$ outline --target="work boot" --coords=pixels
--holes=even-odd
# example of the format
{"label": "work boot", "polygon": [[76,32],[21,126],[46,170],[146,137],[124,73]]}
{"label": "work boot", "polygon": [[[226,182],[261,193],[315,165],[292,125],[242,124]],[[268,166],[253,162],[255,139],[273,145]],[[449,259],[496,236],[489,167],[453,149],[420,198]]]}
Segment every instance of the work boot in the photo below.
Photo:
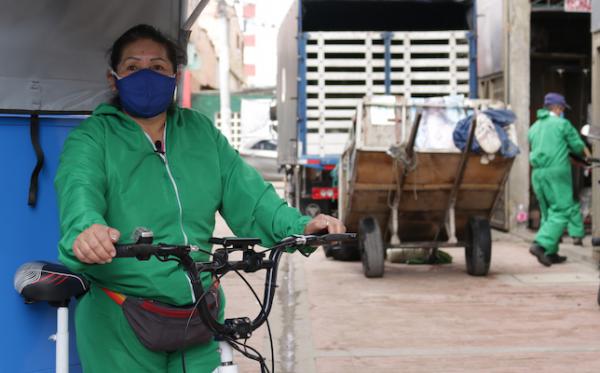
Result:
{"label": "work boot", "polygon": [[546,256],[551,259],[552,264],[559,264],[564,262],[568,259],[567,258],[566,256],[562,256],[558,254],[554,253],[556,254],[550,254]]}
{"label": "work boot", "polygon": [[552,263],[551,259],[547,256],[546,256],[544,248],[535,242],[534,242],[532,246],[530,247],[529,252],[536,257],[539,263],[543,265],[548,267],[552,265]]}
{"label": "work boot", "polygon": [[581,237],[574,237],[572,238],[573,240],[573,245],[579,246],[583,246],[583,241]]}

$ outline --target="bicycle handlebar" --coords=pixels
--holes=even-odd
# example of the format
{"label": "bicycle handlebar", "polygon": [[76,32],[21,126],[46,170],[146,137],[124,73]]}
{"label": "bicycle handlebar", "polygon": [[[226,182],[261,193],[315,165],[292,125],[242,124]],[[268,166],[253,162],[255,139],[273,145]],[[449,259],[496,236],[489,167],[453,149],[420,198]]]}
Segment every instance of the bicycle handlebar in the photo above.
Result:
{"label": "bicycle handlebar", "polygon": [[176,256],[181,256],[189,254],[192,251],[198,251],[197,247],[189,245],[174,245],[157,244],[138,243],[134,244],[115,244],[116,253],[115,257],[120,258],[131,257],[135,257],[139,260],[148,260],[151,256],[156,255],[161,257]]}
{"label": "bicycle handlebar", "polygon": [[[253,331],[262,325],[267,319],[271,309],[277,277],[277,270],[280,258],[285,250],[307,246],[315,247],[333,242],[342,242],[356,239],[356,233],[346,233],[342,234],[306,235],[294,235],[286,238],[264,251],[258,252],[254,250],[254,246],[261,243],[260,239],[231,237],[227,238],[211,238],[208,242],[222,246],[212,253],[212,260],[208,262],[193,262],[190,252],[201,251],[198,247],[191,245],[182,245],[152,244],[151,235],[133,244],[115,244],[117,258],[135,257],[139,260],[147,260],[154,256],[162,261],[171,260],[176,260],[180,262],[189,275],[201,318],[217,337],[224,339],[244,339],[249,338]],[[266,270],[265,288],[260,313],[253,321],[246,317],[225,320],[221,325],[211,314],[204,298],[205,292],[199,274],[203,272],[208,272],[215,276],[222,276],[231,271],[255,272],[262,269]],[[242,260],[230,261],[229,254],[236,251],[242,251]],[[270,251],[268,259],[264,258],[266,251]]]}

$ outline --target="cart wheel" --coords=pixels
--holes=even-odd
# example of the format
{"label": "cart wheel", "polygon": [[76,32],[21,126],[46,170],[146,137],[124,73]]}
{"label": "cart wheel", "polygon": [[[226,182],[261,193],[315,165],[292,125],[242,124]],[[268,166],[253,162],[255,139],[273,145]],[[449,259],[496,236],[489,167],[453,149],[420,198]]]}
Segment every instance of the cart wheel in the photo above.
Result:
{"label": "cart wheel", "polygon": [[489,270],[491,259],[491,230],[489,222],[487,219],[480,217],[470,217],[467,227],[467,237],[465,251],[465,257],[468,275],[476,276],[486,276]]}
{"label": "cart wheel", "polygon": [[358,248],[355,244],[342,243],[341,245],[329,245],[325,247],[325,255],[335,260],[344,261],[356,261],[360,260],[360,254]]}
{"label": "cart wheel", "polygon": [[384,262],[385,252],[381,232],[377,220],[371,217],[362,218],[359,224],[359,245],[362,261],[364,275],[369,278],[382,277],[384,272]]}
{"label": "cart wheel", "polygon": [[597,302],[600,307],[600,289],[599,287],[597,298]]}
{"label": "cart wheel", "polygon": [[333,246],[329,244],[323,246],[324,252],[326,257],[332,257],[332,254]]}

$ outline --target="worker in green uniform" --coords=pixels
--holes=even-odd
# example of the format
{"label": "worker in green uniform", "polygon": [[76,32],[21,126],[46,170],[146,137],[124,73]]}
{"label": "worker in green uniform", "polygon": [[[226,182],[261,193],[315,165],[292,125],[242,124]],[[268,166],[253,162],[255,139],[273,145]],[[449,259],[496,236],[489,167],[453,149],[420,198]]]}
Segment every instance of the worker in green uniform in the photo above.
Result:
{"label": "worker in green uniform", "polygon": [[537,110],[537,120],[531,127],[528,134],[530,149],[530,163],[532,167],[532,185],[541,210],[541,226],[530,249],[530,253],[535,256],[541,264],[548,266],[566,261],[566,257],[558,254],[558,244],[564,231],[568,226],[569,234],[576,239],[581,239],[584,235],[584,229],[580,209],[580,204],[573,198],[572,175],[569,154],[592,156],[573,125],[563,115],[565,108],[570,108],[561,94],[551,92],[544,96],[544,108]]}
{"label": "worker in green uniform", "polygon": [[[246,164],[223,136],[206,117],[194,111],[175,107],[173,100],[179,66],[185,63],[185,52],[152,26],[138,25],[125,32],[114,44],[110,52],[108,82],[116,97],[111,104],[100,104],[90,117],[72,131],[65,143],[55,181],[59,204],[62,237],[59,243],[59,259],[72,270],[85,275],[91,282],[90,291],[79,300],[75,316],[78,352],[85,373],[128,372],[161,373],[182,371],[181,351],[152,351],[142,344],[127,321],[118,300],[128,297],[137,297],[177,306],[192,305],[195,299],[188,276],[177,262],[139,261],[133,258],[114,259],[116,242],[132,242],[132,234],[139,226],[153,230],[155,242],[173,244],[193,244],[210,251],[209,239],[215,226],[215,212],[220,212],[235,235],[261,238],[264,246],[268,246],[292,234],[311,234],[326,229],[331,233],[342,233],[346,229],[339,220],[327,215],[319,215],[311,219],[288,206],[262,178],[258,172]],[[212,372],[220,362],[216,343],[212,341],[185,349],[185,365],[189,372]],[[208,275],[202,278],[205,289],[213,283]],[[195,260],[208,260],[207,254],[197,252]],[[220,302],[219,318],[223,319],[224,302]]]}

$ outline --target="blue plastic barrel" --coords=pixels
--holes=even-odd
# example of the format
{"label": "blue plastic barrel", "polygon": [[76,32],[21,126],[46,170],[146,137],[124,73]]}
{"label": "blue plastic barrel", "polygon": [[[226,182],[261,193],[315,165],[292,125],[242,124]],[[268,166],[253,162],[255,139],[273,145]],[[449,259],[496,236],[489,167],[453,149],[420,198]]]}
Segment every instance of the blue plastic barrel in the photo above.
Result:
{"label": "blue plastic barrel", "polygon": [[[1,114],[0,119],[0,294],[2,301],[0,312],[2,328],[0,342],[0,372],[23,373],[54,373],[55,359],[55,343],[48,338],[56,332],[56,309],[45,304],[26,305],[13,286],[13,277],[16,270],[22,263],[38,260],[57,261],[57,243],[60,235],[56,197],[53,182],[63,144],[70,130],[79,124],[86,117],[82,116],[40,116],[40,141],[45,157],[44,165],[39,175],[37,205],[33,208],[27,205],[30,179],[36,163],[36,157],[30,140],[30,117],[26,115],[12,115]],[[73,323],[74,307],[70,306],[70,372],[77,373],[81,370],[75,346],[75,332]]]}

